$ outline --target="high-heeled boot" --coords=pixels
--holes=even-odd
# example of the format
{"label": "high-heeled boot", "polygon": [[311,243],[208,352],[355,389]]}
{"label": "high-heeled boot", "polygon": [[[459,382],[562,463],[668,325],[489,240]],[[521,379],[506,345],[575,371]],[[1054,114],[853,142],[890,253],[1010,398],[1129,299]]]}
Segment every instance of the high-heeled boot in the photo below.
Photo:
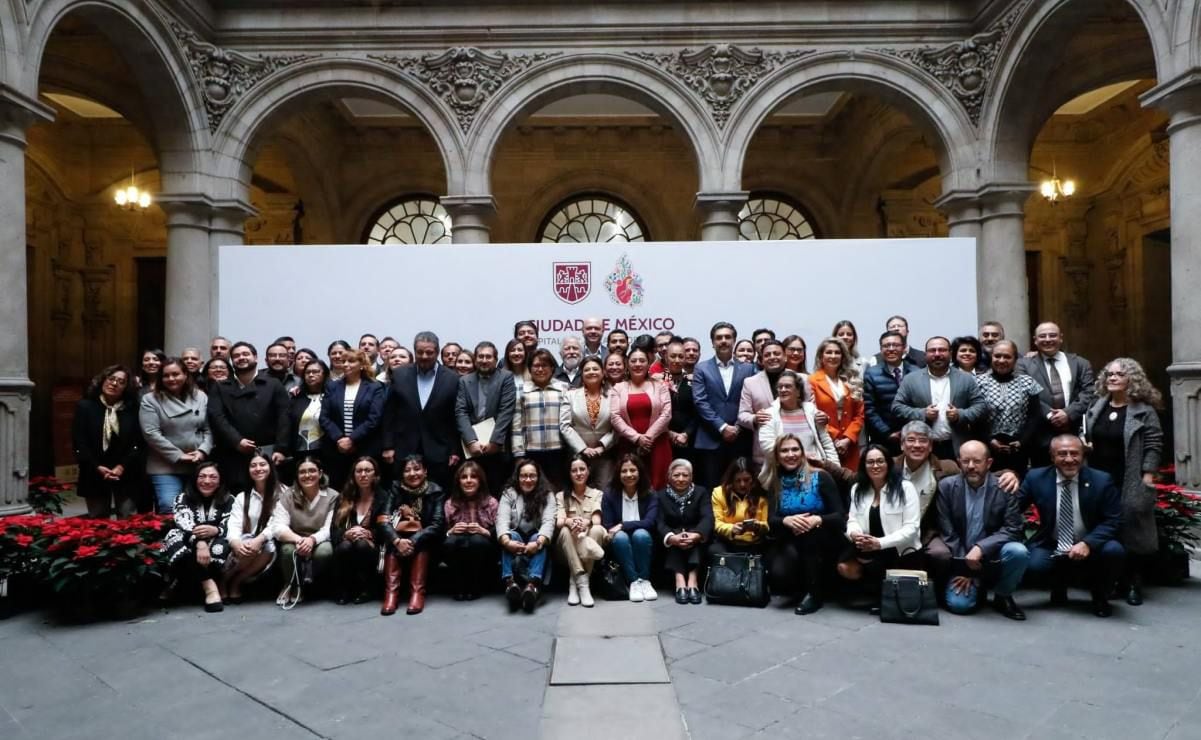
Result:
{"label": "high-heeled boot", "polygon": [[390,552],[385,556],[384,575],[384,596],[380,614],[386,616],[394,614],[398,609],[402,572],[402,567],[398,557]]}
{"label": "high-heeled boot", "polygon": [[410,594],[406,614],[413,615],[421,613],[424,609],[426,590],[426,580],[429,557],[427,552],[416,553],[411,559],[410,570]]}

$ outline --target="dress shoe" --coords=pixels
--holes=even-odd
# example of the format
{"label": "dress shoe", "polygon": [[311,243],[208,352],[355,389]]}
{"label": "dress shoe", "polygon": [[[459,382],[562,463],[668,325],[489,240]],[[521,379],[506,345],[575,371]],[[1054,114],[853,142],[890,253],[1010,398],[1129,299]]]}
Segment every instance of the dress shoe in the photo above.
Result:
{"label": "dress shoe", "polygon": [[370,591],[365,589],[360,591],[359,591],[353,599],[353,604],[359,605],[373,601]]}
{"label": "dress shoe", "polygon": [[1067,589],[1064,587],[1057,587],[1051,589],[1050,602],[1052,606],[1063,606],[1068,604],[1068,600]]}
{"label": "dress shoe", "polygon": [[222,612],[224,609],[224,605],[222,601],[219,600],[211,603],[207,602],[204,605],[204,611],[210,613]]}
{"label": "dress shoe", "polygon": [[537,585],[532,582],[527,584],[521,595],[521,609],[527,613],[533,613],[537,604],[539,597],[539,591]]}
{"label": "dress shoe", "polygon": [[521,605],[522,592],[521,588],[512,577],[505,578],[505,596],[511,611],[516,611]]}
{"label": "dress shoe", "polygon": [[1024,621],[1026,618],[1024,611],[1019,607],[1011,596],[1005,596],[995,595],[992,603],[995,611],[1008,618],[1017,621]]}
{"label": "dress shoe", "polygon": [[334,600],[337,605],[346,605],[351,602],[351,598],[349,594],[345,592],[339,592]]}
{"label": "dress shoe", "polygon": [[820,598],[814,592],[809,592],[804,595],[799,604],[793,612],[798,615],[806,615],[814,613],[822,608],[823,604]]}
{"label": "dress shoe", "polygon": [[1129,589],[1125,597],[1126,603],[1132,606],[1140,606],[1143,602],[1143,598],[1141,586],[1132,584]]}
{"label": "dress shoe", "polygon": [[677,604],[689,604],[689,598],[688,589],[684,588],[677,588],[675,591],[675,600]]}
{"label": "dress shoe", "polygon": [[697,605],[702,604],[702,596],[699,589],[695,588],[688,588],[688,600],[690,604]]}
{"label": "dress shoe", "polygon": [[1112,616],[1112,607],[1107,599],[1094,597],[1092,601],[1092,611],[1095,616],[1102,618],[1107,618]]}

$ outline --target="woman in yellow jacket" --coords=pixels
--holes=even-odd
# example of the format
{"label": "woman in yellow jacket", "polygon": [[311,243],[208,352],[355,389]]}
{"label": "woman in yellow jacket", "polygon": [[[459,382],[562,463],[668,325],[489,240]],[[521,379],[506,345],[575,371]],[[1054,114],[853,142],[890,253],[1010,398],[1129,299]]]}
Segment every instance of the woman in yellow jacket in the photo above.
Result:
{"label": "woman in yellow jacket", "polygon": [[769,527],[768,521],[769,503],[767,496],[752,472],[750,460],[746,457],[738,457],[727,468],[720,485],[712,492],[712,503],[714,518],[714,534],[709,553],[725,554],[732,553],[752,553],[763,554],[766,550]]}

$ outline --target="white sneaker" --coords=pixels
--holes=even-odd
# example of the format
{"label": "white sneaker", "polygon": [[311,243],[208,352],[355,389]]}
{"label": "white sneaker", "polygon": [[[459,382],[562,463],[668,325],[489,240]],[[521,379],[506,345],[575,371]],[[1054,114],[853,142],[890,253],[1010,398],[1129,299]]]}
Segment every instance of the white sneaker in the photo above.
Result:
{"label": "white sneaker", "polygon": [[629,601],[631,602],[638,603],[643,601],[644,597],[641,586],[642,582],[640,579],[631,583],[629,587]]}
{"label": "white sneaker", "polygon": [[646,601],[653,601],[657,599],[657,592],[652,583],[648,580],[641,580],[643,596]]}
{"label": "white sneaker", "polygon": [[576,581],[573,579],[569,581],[569,591],[567,601],[567,606],[573,606],[581,604],[581,599],[578,591]]}
{"label": "white sneaker", "polygon": [[589,574],[585,573],[578,576],[577,590],[579,597],[579,602],[581,606],[588,608],[593,607],[595,602],[590,592]]}

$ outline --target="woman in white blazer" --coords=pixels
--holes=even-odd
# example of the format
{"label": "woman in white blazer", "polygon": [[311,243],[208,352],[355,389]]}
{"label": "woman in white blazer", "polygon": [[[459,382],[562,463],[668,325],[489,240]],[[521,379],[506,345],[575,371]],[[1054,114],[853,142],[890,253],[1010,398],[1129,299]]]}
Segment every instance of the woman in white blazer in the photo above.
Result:
{"label": "woman in white blazer", "polygon": [[580,367],[582,386],[567,392],[565,400],[560,406],[560,430],[563,439],[573,454],[581,454],[588,458],[592,486],[603,491],[608,489],[615,473],[612,451],[616,438],[610,419],[610,406],[605,388],[604,365],[598,357],[590,357],[583,360]]}
{"label": "woman in white blazer", "polygon": [[[848,545],[840,559],[837,570],[844,579],[856,581],[869,579],[878,585],[887,569],[921,567],[920,502],[916,489],[902,477],[885,447],[878,444],[871,444],[861,458],[857,480],[851,491],[846,533]],[[876,603],[874,609],[878,609],[878,591],[875,587]]]}
{"label": "woman in white blazer", "polygon": [[837,451],[824,423],[817,423],[818,410],[814,403],[801,401],[802,380],[798,374],[786,369],[777,380],[777,399],[766,409],[760,413],[765,416],[758,430],[758,444],[754,451],[753,460],[760,464],[774,454],[776,440],[785,433],[792,433],[801,440],[804,454],[807,460],[814,461],[821,460],[824,468],[828,463],[840,468]]}

